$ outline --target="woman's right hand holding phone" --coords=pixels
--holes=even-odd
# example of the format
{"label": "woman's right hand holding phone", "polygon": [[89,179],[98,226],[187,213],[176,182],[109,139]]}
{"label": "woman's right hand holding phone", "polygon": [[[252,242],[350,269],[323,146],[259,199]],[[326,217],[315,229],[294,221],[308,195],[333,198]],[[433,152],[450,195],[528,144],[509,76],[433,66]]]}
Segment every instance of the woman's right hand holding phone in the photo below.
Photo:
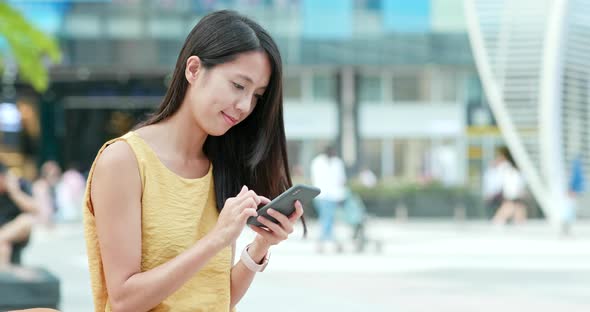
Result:
{"label": "woman's right hand holding phone", "polygon": [[253,216],[257,216],[257,207],[261,204],[266,204],[271,201],[266,197],[257,195],[253,190],[248,190],[247,186],[243,186],[239,194],[234,197],[227,198],[223,208],[220,213],[216,225],[211,233],[215,237],[221,239],[224,246],[232,244],[239,236],[244,228],[249,217]]}

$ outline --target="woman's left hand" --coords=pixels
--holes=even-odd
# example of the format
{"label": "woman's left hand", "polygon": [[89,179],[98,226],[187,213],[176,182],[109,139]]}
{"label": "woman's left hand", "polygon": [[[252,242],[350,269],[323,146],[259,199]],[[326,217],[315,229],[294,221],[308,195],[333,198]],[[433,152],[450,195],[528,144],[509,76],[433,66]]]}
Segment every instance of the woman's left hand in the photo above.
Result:
{"label": "woman's left hand", "polygon": [[295,211],[288,217],[282,214],[282,213],[271,208],[267,210],[268,214],[277,220],[280,224],[277,224],[262,216],[258,216],[257,220],[268,228],[266,229],[251,225],[250,228],[258,234],[255,240],[265,245],[270,246],[275,245],[287,239],[289,235],[293,232],[293,227],[296,222],[303,214],[303,207],[299,200],[294,203]]}

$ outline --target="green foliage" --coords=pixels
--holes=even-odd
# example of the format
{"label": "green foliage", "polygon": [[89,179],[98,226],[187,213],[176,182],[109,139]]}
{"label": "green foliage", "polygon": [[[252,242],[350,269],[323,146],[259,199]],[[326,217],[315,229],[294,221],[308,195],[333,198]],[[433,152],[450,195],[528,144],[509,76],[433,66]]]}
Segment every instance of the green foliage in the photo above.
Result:
{"label": "green foliage", "polygon": [[352,181],[349,185],[352,191],[359,195],[367,207],[368,212],[373,215],[381,217],[389,217],[398,214],[397,208],[404,207],[407,209],[407,217],[451,217],[455,216],[457,212],[456,207],[465,207],[467,217],[472,218],[480,218],[485,217],[485,212],[480,194],[465,187],[449,187],[436,182],[421,183],[416,181],[406,181],[399,179],[391,179],[387,180],[381,180],[374,188],[369,188],[365,187],[357,181]]}
{"label": "green foliage", "polygon": [[372,188],[368,188],[364,186],[357,181],[352,181],[350,184],[350,189],[359,194],[364,198],[379,198],[385,200],[398,200],[427,193],[432,194],[443,194],[452,198],[458,196],[460,197],[472,193],[466,187],[448,187],[436,182],[425,183],[420,183],[411,181],[391,180],[386,180],[382,181]]}
{"label": "green foliage", "polygon": [[[29,82],[38,92],[43,92],[48,89],[49,79],[48,71],[44,63],[45,55],[54,63],[59,63],[61,60],[61,53],[57,42],[32,25],[17,11],[4,2],[0,2],[0,37],[6,39],[11,51],[17,61],[20,76],[23,80]],[[2,63],[0,59],[0,69],[2,69]]]}

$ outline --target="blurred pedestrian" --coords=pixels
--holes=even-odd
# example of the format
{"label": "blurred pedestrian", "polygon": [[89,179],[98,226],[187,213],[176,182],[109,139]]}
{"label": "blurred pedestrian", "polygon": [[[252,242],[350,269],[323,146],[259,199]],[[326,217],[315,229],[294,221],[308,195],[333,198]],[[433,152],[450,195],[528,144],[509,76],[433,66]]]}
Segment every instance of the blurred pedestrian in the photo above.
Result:
{"label": "blurred pedestrian", "polygon": [[482,190],[485,206],[489,217],[492,217],[503,202],[502,193],[503,184],[502,175],[502,171],[506,164],[508,165],[507,161],[500,151],[497,151],[494,159],[490,163],[486,169],[483,176]]}
{"label": "blurred pedestrian", "polygon": [[582,194],[585,188],[585,181],[582,162],[579,156],[573,160],[569,177],[567,197],[561,212],[561,227],[563,235],[570,235],[571,228],[576,219],[578,197]]}
{"label": "blurred pedestrian", "polygon": [[507,148],[501,149],[502,160],[499,168],[502,181],[502,203],[493,218],[493,223],[501,225],[504,224],[511,219],[516,223],[525,223],[527,214],[526,211],[526,205],[524,199],[526,187],[524,180],[515,162]]}
{"label": "blurred pedestrian", "polygon": [[8,169],[4,164],[0,163],[0,270],[11,270],[18,260],[15,260],[15,247],[23,248],[28,242],[31,234],[38,208],[34,199],[31,195],[31,188],[29,183],[22,179],[20,179],[8,171]]}
{"label": "blurred pedestrian", "polygon": [[333,231],[336,210],[343,202],[346,198],[346,184],[347,180],[344,163],[337,155],[333,146],[328,146],[325,151],[319,154],[312,160],[311,167],[311,176],[312,184],[321,189],[321,192],[314,201],[315,206],[318,212],[319,219],[321,226],[321,234],[318,245],[318,251],[323,253],[325,243],[330,242],[335,243],[337,251],[342,251],[342,246],[334,236]]}
{"label": "blurred pedestrian", "polygon": [[84,177],[78,170],[75,165],[71,164],[67,170],[63,174],[57,188],[56,201],[58,208],[58,219],[64,221],[76,221],[80,219],[81,215],[80,207],[82,206],[86,182]]}
{"label": "blurred pedestrian", "polygon": [[378,181],[377,177],[373,171],[368,167],[365,166],[360,172],[359,175],[359,180],[362,185],[367,188],[372,188],[376,186]]}
{"label": "blurred pedestrian", "polygon": [[33,183],[33,194],[38,204],[39,210],[39,219],[40,223],[51,228],[56,220],[56,216],[58,212],[57,191],[61,176],[61,169],[56,161],[50,160],[47,161],[41,166],[39,178]]}

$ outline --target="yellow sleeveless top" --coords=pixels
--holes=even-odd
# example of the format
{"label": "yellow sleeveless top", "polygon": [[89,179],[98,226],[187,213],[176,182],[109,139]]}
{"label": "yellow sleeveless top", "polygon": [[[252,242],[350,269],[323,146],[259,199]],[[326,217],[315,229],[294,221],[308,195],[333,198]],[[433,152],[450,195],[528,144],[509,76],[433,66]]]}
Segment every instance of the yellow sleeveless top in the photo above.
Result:
{"label": "yellow sleeveless top", "polygon": [[[216,207],[212,169],[202,178],[194,179],[183,178],[170,171],[160,160],[146,142],[132,131],[123,136],[105,143],[98,153],[97,158],[107,146],[117,141],[125,141],[132,149],[137,159],[143,191],[141,200],[142,212],[142,249],[141,268],[142,272],[152,269],[170,260],[190,247],[209,232],[217,222],[218,214]],[[186,284],[150,311],[230,311],[230,274],[232,263],[232,253],[230,245],[215,256],[194,276]],[[95,311],[111,311],[104,275],[90,193],[90,186],[95,165],[94,163],[89,174],[84,203],[84,226]]]}

